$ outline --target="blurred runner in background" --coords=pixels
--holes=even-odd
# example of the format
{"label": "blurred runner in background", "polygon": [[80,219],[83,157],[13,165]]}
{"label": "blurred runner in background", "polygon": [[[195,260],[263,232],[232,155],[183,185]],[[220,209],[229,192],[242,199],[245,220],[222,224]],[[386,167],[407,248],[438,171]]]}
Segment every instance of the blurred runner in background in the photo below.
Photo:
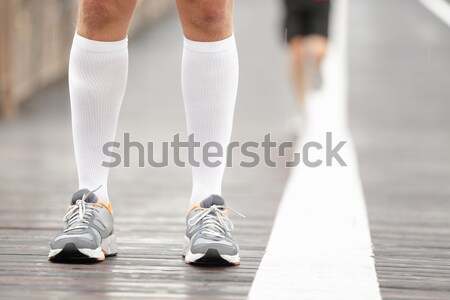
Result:
{"label": "blurred runner in background", "polygon": [[284,0],[286,10],[285,23],[284,23],[289,52],[291,59],[294,85],[298,102],[299,110],[299,114],[291,126],[297,129],[303,125],[307,94],[313,89],[319,89],[321,85],[320,65],[326,52],[327,46],[329,15],[330,4],[329,0]]}

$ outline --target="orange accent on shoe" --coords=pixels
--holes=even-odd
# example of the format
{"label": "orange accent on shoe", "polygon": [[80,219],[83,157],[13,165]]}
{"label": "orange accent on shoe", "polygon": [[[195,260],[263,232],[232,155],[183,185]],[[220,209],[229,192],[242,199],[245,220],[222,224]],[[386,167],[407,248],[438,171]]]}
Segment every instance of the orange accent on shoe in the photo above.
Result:
{"label": "orange accent on shoe", "polygon": [[106,208],[110,211],[111,214],[113,214],[113,211],[112,206],[110,201],[108,204],[106,204],[103,202],[97,202],[96,205],[100,205]]}
{"label": "orange accent on shoe", "polygon": [[201,210],[202,207],[198,204],[196,204],[192,206],[189,210],[189,212],[190,212],[195,209],[199,209],[200,208]]}

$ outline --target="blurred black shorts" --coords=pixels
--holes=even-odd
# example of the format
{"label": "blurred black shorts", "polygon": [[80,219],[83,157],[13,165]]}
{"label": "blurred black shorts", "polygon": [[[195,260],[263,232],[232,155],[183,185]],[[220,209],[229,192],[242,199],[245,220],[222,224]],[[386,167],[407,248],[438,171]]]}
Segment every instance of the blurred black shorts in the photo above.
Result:
{"label": "blurred black shorts", "polygon": [[305,36],[314,34],[328,37],[328,28],[330,4],[329,0],[285,0],[286,12],[285,26],[287,33],[287,41],[289,42],[293,37],[300,36]]}

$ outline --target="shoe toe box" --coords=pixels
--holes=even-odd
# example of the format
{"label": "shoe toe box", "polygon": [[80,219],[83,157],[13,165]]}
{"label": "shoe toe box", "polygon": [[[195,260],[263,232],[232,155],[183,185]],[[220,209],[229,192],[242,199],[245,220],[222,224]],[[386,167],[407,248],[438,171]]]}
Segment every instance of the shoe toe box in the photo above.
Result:
{"label": "shoe toe box", "polygon": [[101,243],[101,238],[99,233],[95,230],[91,228],[87,228],[85,229],[75,229],[64,232],[57,235],[52,241],[50,245],[52,249],[63,249],[67,244],[71,243],[75,245],[79,249],[95,249],[99,247]]}
{"label": "shoe toe box", "polygon": [[237,244],[230,238],[225,236],[223,237],[212,237],[202,234],[196,237],[192,242],[191,251],[193,253],[206,253],[210,249],[214,249],[218,251],[222,255],[236,255],[239,250]]}

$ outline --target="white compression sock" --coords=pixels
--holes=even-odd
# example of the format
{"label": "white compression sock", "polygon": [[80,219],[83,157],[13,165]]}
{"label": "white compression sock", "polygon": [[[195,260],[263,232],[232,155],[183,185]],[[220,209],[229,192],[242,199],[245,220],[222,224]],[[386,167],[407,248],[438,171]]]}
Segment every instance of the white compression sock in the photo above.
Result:
{"label": "white compression sock", "polygon": [[75,34],[70,56],[69,69],[69,84],[71,103],[72,125],[75,154],[78,172],[79,188],[85,188],[92,190],[102,185],[96,193],[100,200],[108,204],[107,181],[109,168],[101,166],[103,161],[110,162],[110,157],[105,156],[102,151],[104,143],[114,141],[121,103],[125,92],[128,68],[128,60],[127,39],[115,42],[103,42],[90,40]]}
{"label": "white compression sock", "polygon": [[[237,52],[234,35],[224,40],[215,42],[197,42],[184,39],[184,46],[182,64],[182,89],[185,106],[188,134],[194,134],[195,141],[200,143],[201,148],[196,147],[194,153],[195,160],[200,163],[200,167],[192,167],[193,181],[193,189],[190,201],[191,206],[196,204],[212,194],[220,195],[223,175],[226,164],[226,148],[230,141],[237,90],[239,69]],[[211,158],[212,163],[218,159],[221,163],[219,167],[206,166],[203,162],[203,145],[208,142],[218,142],[222,147],[224,155],[220,158]],[[210,152],[215,152],[214,146]]]}

